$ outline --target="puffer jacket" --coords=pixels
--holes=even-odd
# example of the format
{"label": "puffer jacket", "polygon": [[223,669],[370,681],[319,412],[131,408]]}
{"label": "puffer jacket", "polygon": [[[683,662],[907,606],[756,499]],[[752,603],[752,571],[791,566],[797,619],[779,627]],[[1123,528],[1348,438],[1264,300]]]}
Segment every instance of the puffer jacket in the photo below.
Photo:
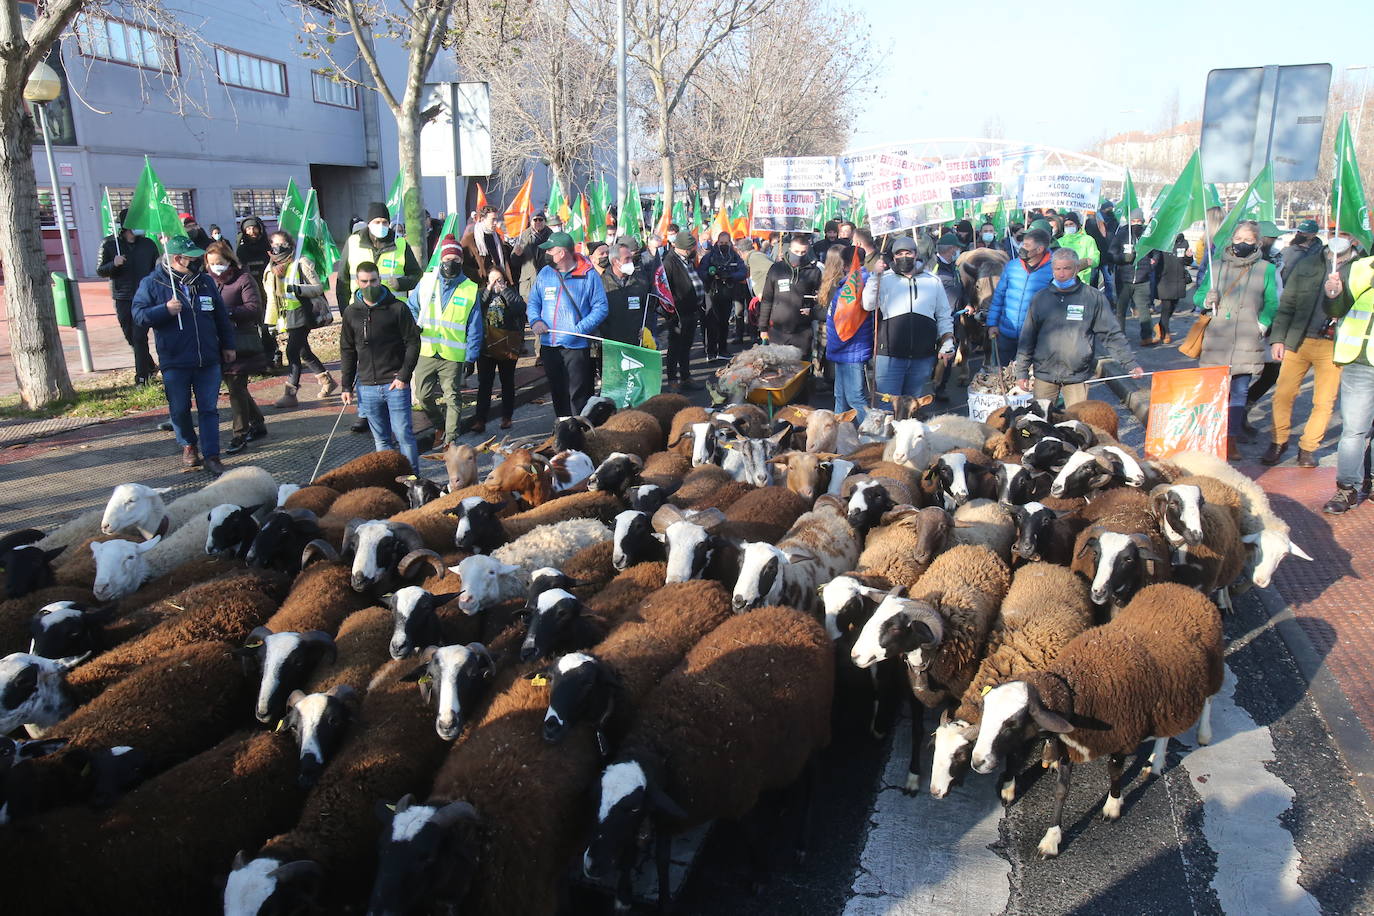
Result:
{"label": "puffer jacket", "polygon": [[[553,331],[570,331],[584,335],[595,335],[607,316],[608,305],[602,279],[586,258],[578,255],[574,268],[566,273],[561,273],[550,263],[541,270],[537,276],[527,303],[527,319],[530,326],[541,320]],[[540,345],[574,349],[588,348],[591,342],[585,337],[546,332],[540,336]]]}
{"label": "puffer jacket", "polygon": [[1038,264],[1031,268],[1019,257],[1013,258],[1014,263],[1007,264],[989,302],[987,326],[997,328],[1000,334],[1012,338],[1019,337],[1025,317],[1036,294],[1048,286],[1053,278],[1050,252],[1046,251]]}
{"label": "puffer jacket", "polygon": [[231,265],[224,273],[213,277],[218,287],[221,298],[235,330],[235,360],[224,365],[223,370],[226,374],[244,374],[262,371],[266,366],[266,360],[258,328],[263,320],[263,307],[257,284],[251,274],[235,265]]}
{"label": "puffer jacket", "polygon": [[1071,235],[1066,234],[1057,239],[1059,247],[1073,250],[1080,258],[1090,261],[1092,266],[1079,272],[1077,276],[1082,282],[1087,283],[1091,276],[1092,270],[1100,264],[1101,256],[1097,242],[1088,233],[1080,231]]}
{"label": "puffer jacket", "polygon": [[1318,238],[1310,249],[1286,249],[1281,275],[1284,280],[1278,306],[1271,329],[1271,342],[1284,344],[1286,348],[1295,350],[1300,347],[1313,320],[1313,314],[1325,301],[1325,283],[1328,273],[1326,247]]}
{"label": "puffer jacket", "polygon": [[1272,322],[1278,307],[1277,274],[1275,265],[1263,259],[1259,250],[1242,259],[1228,246],[1218,258],[1213,290],[1221,295],[1204,335],[1199,367],[1229,366],[1232,375],[1257,374],[1267,361],[1268,350],[1263,334]]}
{"label": "puffer jacket", "polygon": [[[158,365],[164,369],[186,369],[201,368],[222,363],[221,351],[234,349],[236,340],[233,326],[214,280],[208,274],[175,275],[175,292],[167,269],[162,267],[145,277],[133,299],[132,308],[134,320],[141,326],[152,329],[157,352]],[[174,295],[182,303],[179,315],[172,315],[166,307]]]}
{"label": "puffer jacket", "polygon": [[[866,362],[872,358],[874,346],[874,321],[868,317],[849,340],[841,340],[834,324],[835,313],[843,288],[843,284],[833,294],[827,311],[826,332],[826,358],[832,362],[849,364]],[[866,270],[862,270],[861,276],[865,286],[871,281],[871,274]]]}

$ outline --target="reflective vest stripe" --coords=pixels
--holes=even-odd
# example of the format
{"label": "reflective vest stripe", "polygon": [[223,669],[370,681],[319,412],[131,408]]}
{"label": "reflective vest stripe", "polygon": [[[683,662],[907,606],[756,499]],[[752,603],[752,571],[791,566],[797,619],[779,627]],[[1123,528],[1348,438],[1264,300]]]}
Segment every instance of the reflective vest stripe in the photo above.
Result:
{"label": "reflective vest stripe", "polygon": [[299,260],[295,260],[288,270],[282,286],[283,292],[278,305],[278,311],[283,312],[299,309],[302,305],[301,300],[290,295],[286,290],[290,285],[299,285]]}
{"label": "reflective vest stripe", "polygon": [[1349,289],[1356,299],[1350,310],[1338,325],[1332,360],[1340,365],[1357,361],[1363,354],[1369,362],[1374,363],[1374,351],[1367,351],[1371,337],[1371,320],[1374,316],[1374,258],[1366,258],[1352,264],[1349,276]]}
{"label": "reflective vest stripe", "polygon": [[467,323],[478,296],[477,286],[472,280],[464,278],[453,290],[445,303],[440,303],[442,287],[435,270],[422,276],[417,292],[420,304],[421,356],[435,356],[454,362],[464,362],[467,358]]}
{"label": "reflective vest stripe", "polygon": [[383,284],[392,287],[396,280],[404,276],[406,241],[402,236],[395,236],[395,246],[393,250],[376,254],[371,248],[364,245],[355,233],[349,236],[347,255],[349,267],[356,270],[357,265],[369,261],[377,264],[380,278]]}

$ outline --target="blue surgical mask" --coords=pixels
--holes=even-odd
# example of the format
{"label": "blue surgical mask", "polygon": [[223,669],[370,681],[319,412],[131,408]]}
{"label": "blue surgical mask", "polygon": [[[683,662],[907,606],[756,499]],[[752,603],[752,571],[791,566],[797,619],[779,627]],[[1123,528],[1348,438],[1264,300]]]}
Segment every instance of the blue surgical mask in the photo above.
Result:
{"label": "blue surgical mask", "polygon": [[1058,288],[1063,289],[1067,289],[1073,286],[1076,281],[1076,277],[1072,277],[1067,280],[1062,281],[1057,279],[1052,280],[1053,284]]}
{"label": "blue surgical mask", "polygon": [[1077,226],[1065,225],[1063,235],[1072,235],[1077,234],[1079,230]]}
{"label": "blue surgical mask", "polygon": [[995,233],[991,232],[983,232],[981,236],[983,241],[989,243],[995,240]]}

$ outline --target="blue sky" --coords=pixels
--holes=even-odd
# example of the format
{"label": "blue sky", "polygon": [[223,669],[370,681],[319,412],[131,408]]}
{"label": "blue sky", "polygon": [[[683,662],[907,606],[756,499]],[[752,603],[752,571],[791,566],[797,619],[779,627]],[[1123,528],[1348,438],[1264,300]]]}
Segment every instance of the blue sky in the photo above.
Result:
{"label": "blue sky", "polygon": [[1156,130],[1176,89],[1183,118],[1200,114],[1207,72],[1215,68],[1331,62],[1334,82],[1344,76],[1363,80],[1365,71],[1345,72],[1348,65],[1374,64],[1374,0],[1330,0],[1324,3],[1268,0],[1121,2],[1011,3],[1000,0],[913,3],[909,0],[877,0],[859,3],[878,41],[893,41],[896,52],[880,63],[879,95],[857,119],[853,147],[928,137],[983,136],[990,119],[999,118],[1006,138],[1079,150],[1106,135],[1134,129]]}

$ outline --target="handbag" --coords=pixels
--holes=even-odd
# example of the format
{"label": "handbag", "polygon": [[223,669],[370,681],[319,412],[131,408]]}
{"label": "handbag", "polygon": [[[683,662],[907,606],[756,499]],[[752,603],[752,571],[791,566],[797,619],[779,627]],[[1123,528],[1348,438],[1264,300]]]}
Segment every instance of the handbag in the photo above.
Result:
{"label": "handbag", "polygon": [[1195,321],[1182,343],[1177,347],[1180,354],[1191,359],[1197,359],[1201,356],[1206,329],[1213,317],[1210,313],[1201,316]]}
{"label": "handbag", "polygon": [[334,320],[333,312],[326,298],[322,295],[313,299],[312,306],[312,320],[314,329],[329,326]]}
{"label": "handbag", "polygon": [[250,328],[235,328],[235,350],[239,357],[262,354],[266,351],[258,325]]}

